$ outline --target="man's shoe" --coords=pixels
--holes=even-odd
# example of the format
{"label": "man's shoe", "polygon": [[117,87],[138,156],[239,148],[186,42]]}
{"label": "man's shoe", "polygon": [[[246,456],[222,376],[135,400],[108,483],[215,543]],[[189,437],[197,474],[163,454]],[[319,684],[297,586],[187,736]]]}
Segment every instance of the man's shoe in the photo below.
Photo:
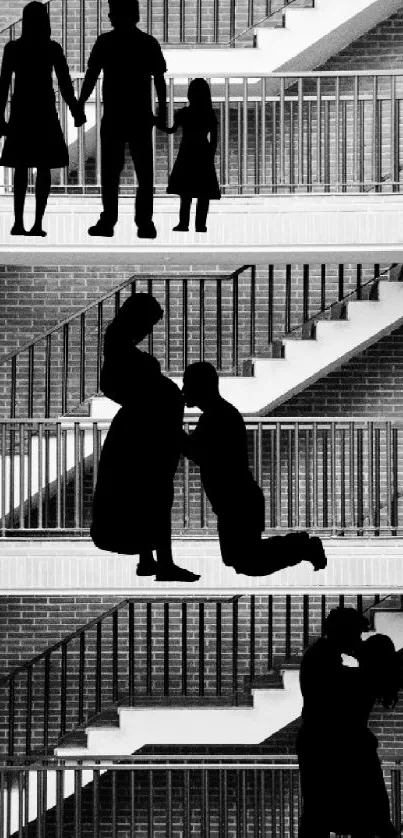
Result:
{"label": "man's shoe", "polygon": [[187,232],[189,231],[189,227],[179,224],[172,228],[174,232],[175,231]]}
{"label": "man's shoe", "polygon": [[114,233],[114,227],[100,219],[95,225],[91,226],[88,230],[88,235],[92,236],[113,237]]}
{"label": "man's shoe", "polygon": [[207,227],[205,226],[196,226],[195,229],[196,232],[203,233],[207,232]]}
{"label": "man's shoe", "polygon": [[157,575],[156,574],[159,566],[156,560],[152,560],[145,562],[140,561],[137,567],[136,571],[136,575],[140,577],[151,576]]}
{"label": "man's shoe", "polygon": [[309,560],[311,561],[315,571],[317,571],[325,569],[327,565],[327,557],[326,557],[321,539],[315,536],[309,538]]}
{"label": "man's shoe", "polygon": [[139,227],[137,234],[138,238],[146,238],[155,239],[157,236],[157,232],[154,224],[152,222],[151,224]]}
{"label": "man's shoe", "polygon": [[185,569],[179,567],[174,564],[168,567],[165,567],[156,572],[156,581],[171,581],[194,582],[198,581],[200,579],[200,575],[195,574]]}

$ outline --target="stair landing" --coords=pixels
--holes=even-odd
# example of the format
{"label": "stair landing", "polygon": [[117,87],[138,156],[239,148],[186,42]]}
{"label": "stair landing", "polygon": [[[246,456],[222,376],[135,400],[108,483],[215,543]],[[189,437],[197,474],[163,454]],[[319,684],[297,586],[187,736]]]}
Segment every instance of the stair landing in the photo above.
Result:
{"label": "stair landing", "polygon": [[173,553],[179,565],[201,574],[200,581],[192,584],[176,583],[157,583],[150,577],[140,578],[136,576],[137,557],[112,554],[98,550],[89,539],[54,540],[5,539],[1,542],[0,559],[0,585],[3,595],[20,595],[24,593],[32,595],[103,594],[130,596],[162,594],[181,597],[193,594],[210,596],[265,592],[308,593],[378,593],[403,592],[403,575],[402,564],[403,544],[401,538],[331,538],[323,540],[329,564],[326,570],[314,572],[312,566],[306,562],[265,577],[250,577],[236,573],[222,563],[217,539],[205,538],[185,538],[173,541]]}
{"label": "stair landing", "polygon": [[[45,222],[48,238],[12,237],[9,232],[12,224],[12,196],[0,196],[0,253],[3,264],[66,264],[70,265],[95,264],[126,264],[175,266],[181,264],[224,264],[227,268],[247,263],[260,264],[283,263],[288,256],[291,261],[318,262],[401,262],[403,243],[402,198],[397,195],[365,195],[259,195],[225,196],[219,201],[212,201],[207,234],[194,232],[192,216],[190,233],[174,233],[171,228],[177,223],[179,199],[156,198],[154,218],[158,233],[157,240],[138,239],[133,221],[133,199],[123,197],[120,202],[120,216],[114,238],[90,238],[87,233],[87,228],[97,220],[101,207],[99,197],[72,196],[51,196]],[[33,208],[33,198],[27,201],[27,227]]]}

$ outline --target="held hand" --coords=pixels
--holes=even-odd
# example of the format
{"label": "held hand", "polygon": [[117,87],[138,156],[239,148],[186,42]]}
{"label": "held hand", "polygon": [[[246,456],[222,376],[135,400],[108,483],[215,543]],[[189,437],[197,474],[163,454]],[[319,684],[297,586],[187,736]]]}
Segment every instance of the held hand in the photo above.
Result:
{"label": "held hand", "polygon": [[156,127],[160,130],[164,130],[163,131],[167,129],[167,114],[164,112],[160,113],[156,114],[158,115],[154,115],[154,123]]}
{"label": "held hand", "polygon": [[85,116],[84,108],[80,107],[79,107],[75,110],[74,115],[74,124],[76,128],[79,128],[83,126],[87,121],[86,114]]}
{"label": "held hand", "polygon": [[357,659],[351,655],[345,654],[347,653],[342,653],[341,657],[342,659],[342,665],[348,667],[352,668],[356,668],[359,667],[359,663]]}

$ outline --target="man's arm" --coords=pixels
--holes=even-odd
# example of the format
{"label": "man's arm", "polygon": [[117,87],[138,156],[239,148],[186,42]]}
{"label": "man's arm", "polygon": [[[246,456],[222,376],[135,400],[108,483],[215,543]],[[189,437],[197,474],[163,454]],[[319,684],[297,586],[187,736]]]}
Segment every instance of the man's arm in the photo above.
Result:
{"label": "man's arm", "polygon": [[93,91],[99,76],[102,70],[102,66],[101,51],[98,39],[95,43],[88,60],[87,71],[82,86],[80,95],[78,101],[79,105],[83,107],[85,103],[89,98]]}
{"label": "man's arm", "polygon": [[4,116],[8,98],[9,91],[11,83],[13,71],[12,62],[10,52],[11,43],[7,43],[4,48],[0,78],[0,123],[3,128],[5,124],[5,120]]}
{"label": "man's arm", "polygon": [[158,74],[154,75],[154,83],[157,96],[158,104],[158,114],[156,124],[165,127],[167,119],[166,92],[166,84],[164,76],[161,72]]}

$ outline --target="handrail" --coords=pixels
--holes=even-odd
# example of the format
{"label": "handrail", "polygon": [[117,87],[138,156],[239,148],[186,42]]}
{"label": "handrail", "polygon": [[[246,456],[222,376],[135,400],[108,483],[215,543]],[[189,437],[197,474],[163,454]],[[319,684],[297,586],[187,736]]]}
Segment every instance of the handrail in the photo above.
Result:
{"label": "handrail", "polygon": [[[259,27],[271,18],[277,15],[282,15],[284,20],[285,11],[298,0],[284,0],[283,5],[272,11],[267,15],[249,25],[243,30],[228,41],[224,46],[232,45],[244,35],[254,29]],[[311,6],[303,7],[301,8],[314,8],[315,0],[311,0]]]}
{"label": "handrail", "polygon": [[[80,309],[74,312],[32,340],[5,355],[0,357],[0,366],[5,364],[22,353],[65,326],[69,324],[100,304],[112,298],[117,293],[123,290],[129,285],[138,280],[154,280],[158,277],[152,274],[143,273],[132,275],[130,278],[115,286],[110,290],[104,294]],[[245,265],[230,274],[230,276],[239,275],[239,273],[252,266]],[[223,271],[214,273],[214,277],[218,277],[223,276],[228,277],[228,273]],[[198,279],[198,274],[192,274],[191,278]],[[177,275],[174,280],[177,280]]]}
{"label": "handrail", "polygon": [[[384,425],[389,423],[397,426],[403,424],[403,415],[400,419],[397,415],[361,416],[346,416],[342,415],[334,416],[271,416],[243,413],[243,418],[246,424],[252,429],[254,425],[281,425],[283,428],[288,425],[294,427],[296,423],[300,429],[314,425],[327,426],[335,423],[339,426],[353,424],[358,425],[363,424],[367,425],[380,423]],[[79,425],[83,430],[92,428],[94,424],[104,427],[109,426],[113,419],[109,418],[101,419],[90,417],[73,417],[65,419],[47,418],[43,419],[33,418],[14,418],[0,419],[0,426],[20,425],[51,426],[61,425],[65,429],[73,429],[75,425]],[[198,420],[200,414],[185,414],[185,424],[195,424]]]}

